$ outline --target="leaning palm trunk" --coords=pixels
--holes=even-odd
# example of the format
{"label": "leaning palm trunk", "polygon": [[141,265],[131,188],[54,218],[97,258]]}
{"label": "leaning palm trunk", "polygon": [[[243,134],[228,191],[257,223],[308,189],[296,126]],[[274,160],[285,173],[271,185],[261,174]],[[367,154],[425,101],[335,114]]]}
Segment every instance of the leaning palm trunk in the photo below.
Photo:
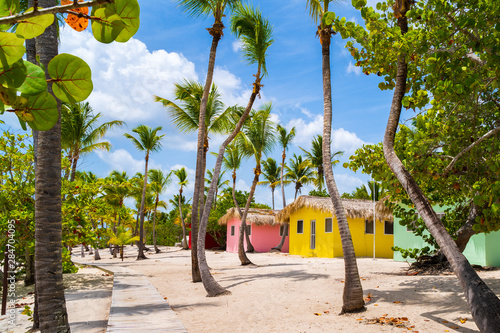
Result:
{"label": "leaning palm trunk", "polygon": [[[455,242],[447,231],[418,185],[396,154],[394,147],[395,137],[400,118],[402,103],[406,88],[407,70],[407,63],[403,54],[398,57],[396,84],[383,143],[383,150],[386,161],[416,207],[419,214],[449,262],[462,287],[467,302],[475,322],[481,332],[497,332],[500,325],[500,301],[493,291],[484,283],[462,253]],[[403,35],[408,31],[407,18],[403,16],[397,20]]]}
{"label": "leaning palm trunk", "polygon": [[[38,303],[38,314],[41,332],[70,332],[65,302],[62,269],[62,227],[61,204],[61,128],[60,118],[51,130],[39,132],[38,139],[35,190],[35,269],[36,291]],[[57,22],[54,22],[43,34],[36,38],[36,48],[42,64],[48,69],[48,64],[58,53]],[[37,4],[41,7],[51,7],[57,4],[55,0],[39,0]],[[48,92],[52,94],[52,83],[48,81]],[[58,108],[60,111],[60,104],[58,100]],[[49,74],[45,77],[50,80]]]}
{"label": "leaning palm trunk", "polygon": [[[207,74],[202,98],[200,106],[199,121],[196,170],[195,183],[195,190],[193,194],[191,221],[191,246],[192,268],[192,278],[193,282],[200,282],[202,278],[199,270],[198,257],[198,214],[200,197],[203,197],[205,169],[204,168],[206,157],[205,143],[206,121],[206,111],[210,89],[212,85],[217,47],[220,40],[223,34],[224,25],[217,18],[212,27],[208,30],[212,38]],[[201,246],[205,246],[204,241]]]}
{"label": "leaning palm trunk", "polygon": [[[243,214],[241,217],[241,222],[239,238],[238,251],[238,255],[242,265],[248,265],[253,263],[248,259],[244,250],[243,234],[246,233],[248,240],[248,234],[246,226],[246,220],[250,206],[260,174],[260,167],[261,166],[257,165],[255,170],[255,174],[248,199],[247,200]],[[248,247],[248,242],[247,245]]]}
{"label": "leaning palm trunk", "polygon": [[[209,189],[202,216],[200,220],[198,244],[198,256],[200,271],[202,278],[203,285],[207,292],[209,297],[224,295],[232,293],[221,286],[220,286],[210,273],[210,270],[206,260],[205,250],[203,244],[205,244],[205,238],[209,215],[214,198],[215,190],[217,186],[216,182],[212,182]],[[213,175],[213,179],[218,179],[221,170],[224,153],[226,148],[232,141],[240,131],[250,112],[257,95],[259,94],[260,88],[260,68],[257,73],[253,91],[248,104],[245,110],[233,131],[226,139],[220,147],[218,153]]]}
{"label": "leaning palm trunk", "polygon": [[77,156],[73,156],[72,162],[71,171],[70,181],[73,182],[75,179],[76,174],[76,170],[78,159],[78,157]]}
{"label": "leaning palm trunk", "polygon": [[149,155],[147,152],[145,159],[145,166],[144,181],[140,209],[139,234],[139,246],[137,260],[147,259],[144,253],[144,227],[145,211],[144,211],[146,195],[147,184],[148,176],[147,177],[148,171],[148,167]]}
{"label": "leaning palm trunk", "polygon": [[326,186],[330,195],[334,209],[341,239],[344,258],[345,270],[345,283],[344,288],[342,313],[349,312],[353,312],[362,309],[364,305],[363,292],[358,270],[354,248],[346,216],[334,178],[331,162],[330,139],[331,135],[332,113],[331,79],[330,68],[330,55],[331,27],[327,26],[319,31],[322,48],[323,91],[324,95],[324,116],[323,139],[322,151],[323,155],[323,165],[326,182]]}

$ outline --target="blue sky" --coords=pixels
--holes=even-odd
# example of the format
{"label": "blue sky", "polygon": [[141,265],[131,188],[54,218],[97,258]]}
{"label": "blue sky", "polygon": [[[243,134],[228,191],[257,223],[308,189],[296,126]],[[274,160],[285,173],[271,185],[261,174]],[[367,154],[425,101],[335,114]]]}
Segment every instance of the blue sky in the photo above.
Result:
{"label": "blue sky", "polygon": [[[150,167],[168,171],[185,166],[188,170],[190,183],[185,194],[190,195],[194,182],[196,134],[181,134],[172,124],[165,109],[153,100],[153,94],[173,100],[173,84],[186,79],[205,80],[211,37],[206,30],[212,23],[212,19],[193,18],[182,12],[172,0],[139,0],[141,8],[141,25],[137,34],[127,43],[99,44],[88,31],[78,33],[66,26],[61,32],[60,53],[70,53],[81,57],[90,65],[93,74],[94,90],[88,100],[95,111],[101,113],[104,121],[117,119],[125,121],[127,125],[109,132],[105,139],[113,145],[110,152],[98,152],[84,157],[78,165],[78,170],[90,170],[103,178],[113,170],[126,171],[131,175],[144,171],[144,156],[122,135],[142,123],[152,127],[163,126],[163,150],[151,156]],[[296,127],[297,135],[288,153],[288,157],[301,153],[299,146],[309,150],[313,136],[322,133],[323,105],[321,66],[321,46],[315,35],[316,28],[308,13],[305,0],[273,1],[253,1],[254,6],[258,6],[273,26],[275,43],[268,50],[267,64],[269,76],[264,78],[261,99],[256,102],[255,109],[267,102],[273,102],[273,120],[288,128]],[[382,141],[393,92],[382,92],[377,87],[380,78],[362,74],[344,47],[345,43],[338,35],[333,37],[331,51],[333,103],[332,151],[346,151],[340,163],[333,171],[340,192],[350,192],[370,179],[367,175],[352,172],[342,167],[342,163],[358,148],[367,143],[376,143]],[[256,67],[247,65],[241,55],[238,42],[227,28],[218,48],[214,81],[222,95],[222,99],[227,106],[236,104],[247,105]],[[251,185],[253,161],[247,160],[238,174],[238,189],[248,191]],[[348,1],[332,6],[333,11],[351,21],[362,22],[359,14]],[[257,187],[256,201],[271,205],[271,194],[269,188]],[[21,131],[17,120],[11,115],[1,118],[7,123],[0,128]],[[217,151],[223,136],[211,136],[210,151]],[[174,181],[163,197],[166,201],[179,190]],[[293,201],[293,185],[286,189],[287,202]],[[270,156],[281,161],[281,150],[277,146]],[[282,197],[276,192],[276,209],[281,208]],[[213,168],[216,159],[210,156],[206,168]],[[304,186],[301,194],[307,194],[312,187]],[[368,1],[373,7],[377,1]],[[224,25],[229,26],[228,17]]]}

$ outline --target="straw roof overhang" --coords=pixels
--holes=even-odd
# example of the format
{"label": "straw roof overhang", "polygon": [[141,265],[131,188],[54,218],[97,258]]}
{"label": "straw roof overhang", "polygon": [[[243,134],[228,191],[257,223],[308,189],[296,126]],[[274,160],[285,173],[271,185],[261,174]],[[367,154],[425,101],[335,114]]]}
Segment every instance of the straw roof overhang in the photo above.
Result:
{"label": "straw roof overhang", "polygon": [[[279,211],[278,210],[264,209],[250,208],[247,215],[246,222],[251,223],[257,225],[274,225],[278,224],[275,219],[275,217]],[[239,213],[236,207],[231,207],[233,208],[228,209],[227,213],[218,220],[219,225],[227,225],[228,221],[234,218],[241,218]]]}
{"label": "straw roof overhang", "polygon": [[[290,215],[303,207],[310,208],[324,212],[332,212],[332,217],[335,216],[332,202],[330,197],[301,196],[296,200],[287,206],[277,214],[276,219],[280,223],[289,223]],[[373,201],[357,199],[341,199],[348,218],[354,218],[373,219]],[[376,220],[382,219],[391,221],[393,220],[392,213],[384,204],[385,203],[378,201],[375,205]]]}

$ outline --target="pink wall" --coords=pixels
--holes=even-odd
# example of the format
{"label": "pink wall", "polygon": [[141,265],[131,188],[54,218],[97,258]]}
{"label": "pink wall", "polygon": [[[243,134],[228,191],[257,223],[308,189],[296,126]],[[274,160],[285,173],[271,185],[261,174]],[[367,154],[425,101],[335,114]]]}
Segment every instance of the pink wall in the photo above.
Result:
{"label": "pink wall", "polygon": [[[254,247],[256,252],[267,252],[279,244],[281,237],[279,234],[280,229],[279,225],[272,226],[268,225],[252,225],[250,239]],[[238,218],[232,218],[227,224],[227,236],[226,251],[234,253],[238,253],[238,247],[239,229],[241,222]],[[282,248],[282,252],[288,253],[289,247],[289,238],[288,235]],[[231,226],[234,226],[234,236],[231,236]],[[246,241],[244,241],[244,246],[246,251]]]}

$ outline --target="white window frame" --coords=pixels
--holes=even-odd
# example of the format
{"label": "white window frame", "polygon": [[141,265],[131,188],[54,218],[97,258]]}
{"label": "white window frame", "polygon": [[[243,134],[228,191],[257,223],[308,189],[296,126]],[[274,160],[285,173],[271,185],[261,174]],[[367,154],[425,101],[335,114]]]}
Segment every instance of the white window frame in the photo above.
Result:
{"label": "white window frame", "polygon": [[310,237],[310,249],[315,249],[316,241],[316,220],[311,220],[310,223],[311,230]]}
{"label": "white window frame", "polygon": [[[390,221],[384,221],[384,235],[394,235],[394,222],[391,223]],[[388,223],[389,224],[392,224],[392,233],[388,233],[386,232],[387,228]]]}
{"label": "white window frame", "polygon": [[[297,234],[303,234],[304,232],[304,221],[302,220],[297,220]],[[299,233],[299,225],[301,225],[301,229],[302,229]]]}
{"label": "white window frame", "polygon": [[[326,218],[325,219],[325,233],[332,233],[333,231],[333,218],[329,217],[328,217]],[[327,227],[327,220],[330,220],[330,229],[328,232]]]}
{"label": "white window frame", "polygon": [[[375,230],[375,225],[373,221],[374,220],[371,220],[365,219],[365,224],[364,233],[368,235],[373,235]],[[372,223],[372,232],[367,232],[367,223],[370,222]]]}
{"label": "white window frame", "polygon": [[252,232],[252,227],[251,229],[252,224],[248,224],[246,225],[247,229],[247,232],[248,236],[251,236]]}
{"label": "white window frame", "polygon": [[232,225],[230,231],[230,235],[233,236],[235,235],[235,227],[236,226]]}

